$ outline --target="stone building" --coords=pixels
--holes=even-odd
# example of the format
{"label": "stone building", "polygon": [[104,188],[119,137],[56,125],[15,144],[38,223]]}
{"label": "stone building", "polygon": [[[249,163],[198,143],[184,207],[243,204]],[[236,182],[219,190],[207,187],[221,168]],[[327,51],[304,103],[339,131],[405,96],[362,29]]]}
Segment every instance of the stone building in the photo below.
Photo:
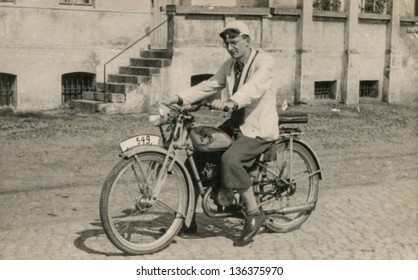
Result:
{"label": "stone building", "polygon": [[[103,64],[145,33],[150,24],[150,1],[126,0],[121,1],[105,0],[0,0],[0,105],[5,106],[9,105],[20,110],[39,110],[57,108],[71,99],[80,98],[82,90],[93,89],[103,70]],[[141,42],[144,49],[148,46],[149,42]],[[117,72],[117,68],[110,68],[109,71]],[[132,56],[138,56],[135,52]],[[122,62],[126,62],[124,57]]]}
{"label": "stone building", "polygon": [[110,112],[145,111],[151,103],[162,100],[213,74],[228,56],[218,35],[227,22],[238,19],[247,23],[253,34],[253,44],[271,53],[277,64],[277,91],[280,101],[284,99],[295,102],[335,102],[349,104],[358,103],[363,98],[371,98],[392,103],[406,103],[418,100],[418,0],[249,0],[131,0],[117,1],[105,0],[0,0],[0,25],[2,34],[0,44],[0,82],[6,90],[2,90],[2,105],[10,105],[20,110],[34,110],[55,108],[71,101],[71,106]]}

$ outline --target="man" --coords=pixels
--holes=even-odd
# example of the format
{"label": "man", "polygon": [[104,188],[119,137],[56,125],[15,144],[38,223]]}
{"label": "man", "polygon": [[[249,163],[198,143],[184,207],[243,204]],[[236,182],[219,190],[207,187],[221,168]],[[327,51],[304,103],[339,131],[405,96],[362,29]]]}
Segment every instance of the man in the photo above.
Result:
{"label": "man", "polygon": [[213,101],[212,105],[215,109],[222,110],[226,107],[232,111],[231,118],[228,123],[230,129],[239,128],[241,134],[221,157],[221,181],[222,187],[237,190],[245,205],[247,217],[244,227],[237,245],[245,245],[251,242],[266,218],[258,207],[251,185],[251,180],[247,172],[248,168],[253,165],[257,157],[268,148],[273,140],[277,139],[279,134],[278,125],[278,113],[276,107],[276,92],[274,86],[274,60],[264,52],[252,48],[249,29],[246,24],[240,21],[233,21],[227,25],[220,35],[224,42],[225,47],[231,56],[212,78],[184,91],[171,99],[169,103],[187,104],[199,101],[214,95],[223,89],[228,89],[222,92],[222,97]]}

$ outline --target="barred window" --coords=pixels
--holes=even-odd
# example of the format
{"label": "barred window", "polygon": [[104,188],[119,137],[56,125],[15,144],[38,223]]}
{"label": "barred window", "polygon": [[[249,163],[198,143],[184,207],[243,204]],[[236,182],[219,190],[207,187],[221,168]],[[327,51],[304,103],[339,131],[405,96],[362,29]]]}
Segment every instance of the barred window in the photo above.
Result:
{"label": "barred window", "polygon": [[315,81],[314,84],[314,98],[317,99],[335,99],[336,97],[336,81]]}
{"label": "barred window", "polygon": [[369,13],[382,14],[386,14],[387,12],[388,0],[361,0],[360,3],[360,8],[362,13]]}
{"label": "barred window", "polygon": [[[17,76],[9,73],[1,73],[0,71],[0,107],[4,106],[17,105],[15,104],[16,92],[16,86]],[[0,1],[3,2],[5,1]]]}
{"label": "barred window", "polygon": [[359,90],[359,96],[362,97],[370,97],[377,98],[379,93],[379,81],[375,80],[363,80],[365,81],[360,81]]}
{"label": "barred window", "polygon": [[59,4],[72,5],[85,5],[92,6],[94,4],[94,0],[60,0]]}
{"label": "barred window", "polygon": [[415,16],[418,16],[418,0],[416,0],[415,3]]}
{"label": "barred window", "polygon": [[313,2],[313,6],[314,10],[321,11],[340,11],[341,7],[341,0],[314,0]]}

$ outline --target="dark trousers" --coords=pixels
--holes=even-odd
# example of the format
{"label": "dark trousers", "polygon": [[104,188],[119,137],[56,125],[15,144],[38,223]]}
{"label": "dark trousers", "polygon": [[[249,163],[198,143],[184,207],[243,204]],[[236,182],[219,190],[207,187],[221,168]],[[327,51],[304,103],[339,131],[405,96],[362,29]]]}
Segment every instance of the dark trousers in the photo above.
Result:
{"label": "dark trousers", "polygon": [[232,145],[223,153],[204,153],[196,152],[193,156],[198,170],[202,170],[208,160],[218,165],[220,156],[220,187],[239,190],[248,189],[251,185],[251,179],[248,173],[249,168],[254,164],[258,156],[269,148],[272,142],[259,138],[250,138],[242,135],[242,133],[238,130],[230,119],[218,127],[223,131],[236,140],[232,142]]}
{"label": "dark trousers", "polygon": [[221,161],[221,181],[222,187],[231,189],[242,190],[248,189],[251,186],[252,182],[248,172],[251,166],[253,166],[258,156],[269,148],[272,142],[259,138],[251,138],[241,135],[240,135],[225,152],[222,156]]}

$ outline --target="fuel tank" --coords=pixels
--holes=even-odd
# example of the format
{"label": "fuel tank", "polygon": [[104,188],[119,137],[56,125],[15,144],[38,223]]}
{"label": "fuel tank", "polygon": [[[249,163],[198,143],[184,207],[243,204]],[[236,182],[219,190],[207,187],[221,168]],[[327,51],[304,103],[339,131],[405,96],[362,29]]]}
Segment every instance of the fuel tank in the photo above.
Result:
{"label": "fuel tank", "polygon": [[231,137],[221,130],[215,127],[207,126],[198,126],[194,127],[190,133],[190,137],[194,150],[200,152],[208,152],[223,151],[227,149],[231,145],[232,141]]}

